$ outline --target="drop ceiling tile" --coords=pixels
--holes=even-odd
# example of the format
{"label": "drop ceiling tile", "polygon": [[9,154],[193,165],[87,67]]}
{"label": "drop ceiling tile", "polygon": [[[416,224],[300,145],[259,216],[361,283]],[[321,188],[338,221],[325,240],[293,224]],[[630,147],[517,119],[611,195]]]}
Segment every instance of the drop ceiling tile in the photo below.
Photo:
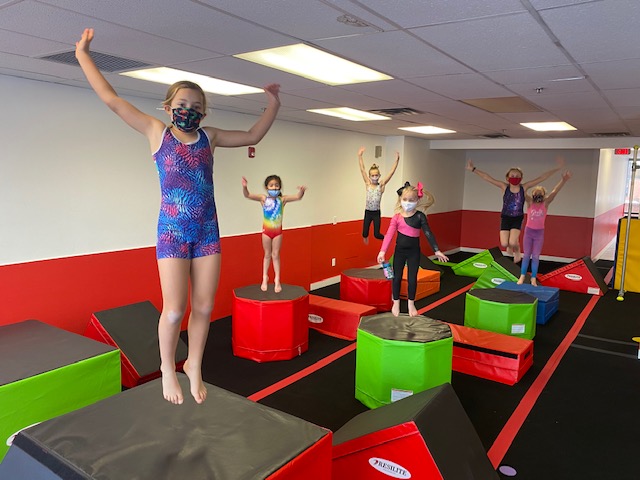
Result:
{"label": "drop ceiling tile", "polygon": [[577,109],[604,108],[608,107],[607,103],[599,93],[591,92],[576,92],[574,93],[569,93],[549,95],[539,95],[533,94],[527,97],[528,100],[546,110],[552,112],[556,112],[569,109]]}
{"label": "drop ceiling tile", "polygon": [[400,106],[413,107],[414,104],[422,104],[426,102],[444,101],[446,99],[442,96],[415,85],[411,81],[397,80],[388,80],[389,81],[363,83],[351,85],[345,85],[341,87],[346,90],[365,95],[390,101]]}
{"label": "drop ceiling tile", "polygon": [[343,11],[324,2],[318,1],[283,0],[255,2],[245,2],[234,0],[203,0],[203,3],[254,22],[259,25],[290,35],[292,38],[310,41],[316,39],[341,37],[375,32],[379,30],[371,26],[363,27],[358,27],[338,22],[337,18],[344,15]]}
{"label": "drop ceiling tile", "polygon": [[592,63],[584,63],[583,68],[588,75],[598,86],[602,90],[616,89],[635,88],[640,87],[640,59],[633,59],[629,60],[622,60]]}
{"label": "drop ceiling tile", "polygon": [[329,39],[315,42],[320,46],[338,55],[351,60],[357,59],[358,63],[382,72],[396,78],[403,78],[442,74],[461,73],[469,73],[470,70],[454,60],[442,54],[418,39],[402,31],[392,31],[361,36],[335,39]]}
{"label": "drop ceiling tile", "polygon": [[484,75],[492,79],[496,82],[503,85],[508,86],[519,84],[525,84],[535,82],[547,82],[552,80],[579,77],[584,75],[574,66],[570,65],[560,65],[558,66],[531,68],[521,68],[509,70],[483,71]]}
{"label": "drop ceiling tile", "polygon": [[[545,82],[543,81],[532,83],[526,83],[511,85],[507,85],[512,91],[522,96],[536,100],[544,96],[558,94],[582,92],[595,92],[592,84],[585,79],[581,80],[577,80],[553,82],[549,81]],[[543,90],[540,93],[536,90],[540,88]]]}
{"label": "drop ceiling tile", "polygon": [[[476,18],[480,18],[510,13],[525,12],[524,8],[519,0],[485,0],[481,1],[455,0],[440,1],[436,0],[404,0],[400,1],[378,0],[367,0],[366,7],[362,4],[364,10],[374,11],[379,15],[404,28],[455,22]],[[359,14],[359,10],[354,10],[359,4],[342,0],[344,1],[330,1],[332,3]]]}
{"label": "drop ceiling tile", "polygon": [[79,3],[75,0],[46,0],[49,4],[72,11],[80,6],[82,14],[100,19],[174,41],[215,52],[219,55],[232,54],[294,43],[290,37],[223,13],[206,5],[189,1],[177,1],[137,0],[124,3],[127,8],[114,8],[113,2],[108,1]]}
{"label": "drop ceiling tile", "polygon": [[[217,55],[212,52],[192,46],[158,37],[109,23],[84,15],[28,0],[4,8],[0,17],[0,28],[27,35],[37,32],[40,38],[67,44],[69,52],[75,49],[75,43],[87,26],[95,27],[95,37],[91,48],[96,51],[153,64],[170,65],[177,62],[207,58]],[[30,20],[26,23],[22,20],[26,18]]]}
{"label": "drop ceiling tile", "polygon": [[472,20],[459,23],[439,25],[413,29],[411,31],[426,41],[472,68],[480,71],[538,67],[568,64],[568,59],[553,43],[541,26],[528,14],[509,15]]}
{"label": "drop ceiling tile", "polygon": [[541,11],[542,18],[573,58],[579,62],[596,62],[604,59],[611,60],[640,58],[640,36],[631,34],[625,25],[629,25],[630,19],[640,19],[640,3],[636,0],[608,0],[599,2],[594,2]]}
{"label": "drop ceiling tile", "polygon": [[470,74],[457,74],[416,78],[411,78],[410,82],[443,96],[457,100],[472,98],[505,97],[514,95],[509,90],[485,78],[479,74],[474,73]]}

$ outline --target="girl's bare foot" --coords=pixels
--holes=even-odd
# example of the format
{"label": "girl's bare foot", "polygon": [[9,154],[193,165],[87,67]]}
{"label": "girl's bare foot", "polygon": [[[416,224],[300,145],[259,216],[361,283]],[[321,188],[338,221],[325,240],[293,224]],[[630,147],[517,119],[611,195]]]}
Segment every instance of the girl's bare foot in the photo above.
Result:
{"label": "girl's bare foot", "polygon": [[408,300],[408,312],[409,316],[414,317],[412,316],[417,316],[418,314],[417,310],[415,306],[414,301]]}
{"label": "girl's bare foot", "polygon": [[369,241],[369,238],[367,237],[363,237],[363,241],[364,245],[368,245]]}
{"label": "girl's bare foot", "polygon": [[202,404],[205,400],[207,396],[207,390],[202,380],[201,369],[197,368],[191,368],[187,361],[185,361],[183,369],[190,381],[190,389],[191,393],[195,400],[197,404]]}
{"label": "girl's bare foot", "polygon": [[523,284],[525,279],[525,275],[521,275],[518,280],[517,283],[519,285]]}
{"label": "girl's bare foot", "polygon": [[275,278],[274,280],[275,286],[274,284],[274,289],[275,293],[278,293],[282,291],[282,287],[279,278]]}
{"label": "girl's bare foot", "polygon": [[267,291],[268,283],[268,276],[263,276],[263,280],[260,288],[261,288],[262,291]]}
{"label": "girl's bare foot", "polygon": [[538,286],[536,277],[532,277],[531,280],[531,285],[536,286]]}
{"label": "girl's bare foot", "polygon": [[519,250],[518,252],[514,252],[514,263],[517,263],[521,261],[522,259],[522,254]]}
{"label": "girl's bare foot", "polygon": [[174,366],[174,370],[168,369],[166,372],[162,370],[162,379],[163,395],[165,399],[171,403],[178,405],[183,403],[183,394],[179,383],[177,377]]}
{"label": "girl's bare foot", "polygon": [[391,311],[392,314],[397,317],[399,315],[400,311],[400,304],[399,300],[393,300],[393,305]]}

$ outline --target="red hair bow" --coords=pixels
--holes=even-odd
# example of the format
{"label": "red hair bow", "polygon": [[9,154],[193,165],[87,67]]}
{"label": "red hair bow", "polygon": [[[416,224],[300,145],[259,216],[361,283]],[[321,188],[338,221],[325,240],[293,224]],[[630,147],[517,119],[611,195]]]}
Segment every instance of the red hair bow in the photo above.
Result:
{"label": "red hair bow", "polygon": [[417,191],[418,198],[422,198],[423,196],[423,186],[421,182],[418,182],[416,187]]}

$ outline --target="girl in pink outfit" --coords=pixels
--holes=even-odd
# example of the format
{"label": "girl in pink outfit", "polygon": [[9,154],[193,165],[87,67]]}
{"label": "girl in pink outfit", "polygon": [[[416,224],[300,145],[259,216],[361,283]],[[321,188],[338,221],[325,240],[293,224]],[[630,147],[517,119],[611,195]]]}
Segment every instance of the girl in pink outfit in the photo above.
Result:
{"label": "girl in pink outfit", "polygon": [[438,259],[447,262],[449,258],[441,252],[434,236],[429,227],[425,210],[434,203],[434,198],[429,192],[423,191],[422,185],[412,186],[407,182],[397,191],[398,199],[394,215],[384,238],[382,246],[377,258],[378,263],[384,263],[386,251],[397,231],[397,236],[393,262],[393,269],[396,273],[392,282],[392,297],[393,301],[392,312],[394,316],[398,316],[400,308],[399,299],[402,274],[405,264],[407,265],[408,295],[408,314],[415,317],[418,313],[414,303],[417,287],[417,279],[420,257],[420,232],[423,231]]}
{"label": "girl in pink outfit", "polygon": [[525,192],[525,201],[527,205],[527,221],[524,234],[523,243],[523,256],[521,268],[521,275],[517,283],[523,285],[531,259],[531,284],[537,287],[537,274],[539,263],[539,258],[542,248],[544,240],[544,226],[548,207],[565,183],[570,179],[571,175],[570,171],[565,171],[562,175],[561,179],[549,195],[546,195],[546,191],[544,187],[538,185],[532,188],[531,195]]}

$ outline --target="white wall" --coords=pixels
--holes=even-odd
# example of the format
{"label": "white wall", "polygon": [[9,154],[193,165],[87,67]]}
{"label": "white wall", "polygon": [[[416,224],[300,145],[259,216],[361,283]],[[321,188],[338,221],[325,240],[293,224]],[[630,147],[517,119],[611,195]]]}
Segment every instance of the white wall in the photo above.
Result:
{"label": "white wall", "polygon": [[[466,152],[477,168],[500,180],[504,180],[506,172],[512,167],[520,167],[524,173],[524,181],[528,181],[557,166],[556,157],[560,154],[565,158],[566,166],[572,173],[572,177],[554,201],[550,214],[594,218],[598,175],[599,150],[583,150],[470,150]],[[459,175],[465,174],[463,209],[469,210],[500,211],[502,206],[501,194],[496,187],[483,180],[477,175],[461,169]],[[549,192],[561,178],[558,173],[541,183]]]}
{"label": "white wall", "polygon": [[627,155],[614,155],[614,149],[602,149],[600,153],[599,167],[597,180],[596,199],[595,216],[603,214],[619,206],[625,202],[625,190],[627,179],[627,171],[630,157]]}
{"label": "white wall", "polygon": [[[127,126],[101,102],[91,90],[0,75],[0,90],[6,93],[3,102],[8,119],[0,132],[0,265],[150,246],[155,245],[159,197],[157,172],[146,139]],[[395,149],[402,149],[402,137],[381,137],[287,122],[276,121],[268,134],[256,148],[256,157],[249,160],[246,148],[216,149],[214,172],[216,195],[222,236],[229,236],[261,231],[261,212],[257,203],[246,200],[242,195],[240,178],[246,176],[252,191],[261,191],[264,178],[271,173],[281,175],[285,193],[294,194],[298,185],[305,184],[308,188],[304,201],[287,206],[284,223],[285,229],[318,224],[362,219],[365,201],[363,183],[357,160],[357,150],[362,144],[367,150],[365,161],[380,163],[384,173],[390,167]],[[214,110],[207,115],[206,123],[227,129],[249,129],[257,117]],[[159,102],[142,98],[126,98],[140,109],[165,121],[169,118],[158,109]],[[386,194],[382,214],[389,215],[393,207],[394,196]],[[383,145],[383,158],[374,159],[375,145]],[[403,154],[401,166],[414,161]],[[393,181],[402,178],[399,171]]]}
{"label": "white wall", "polygon": [[429,141],[413,137],[405,137],[405,153],[408,157],[416,160],[408,164],[402,181],[408,180],[413,184],[420,180],[426,189],[434,195],[435,203],[427,213],[437,213],[461,210],[464,191],[464,171],[465,157],[464,152],[452,150],[431,150]]}
{"label": "white wall", "polygon": [[[91,90],[0,75],[0,88],[6,94],[2,102],[8,117],[0,132],[0,265],[151,246],[155,244],[159,196],[157,173],[146,140],[130,128],[102,104]],[[462,209],[500,211],[501,201],[496,188],[463,170],[467,153],[481,169],[500,179],[511,165],[522,166],[528,179],[554,167],[556,152],[562,152],[575,176],[553,204],[553,214],[592,217],[614,205],[624,188],[619,179],[625,167],[615,158],[599,157],[599,150],[546,150],[456,149],[447,143],[443,148],[433,149],[442,142],[404,136],[384,137],[278,121],[256,149],[256,158],[248,159],[246,148],[218,149],[215,154],[215,189],[223,237],[256,232],[262,227],[259,205],[242,198],[240,176],[247,176],[252,191],[261,191],[263,178],[274,172],[282,177],[285,193],[295,193],[296,185],[305,184],[309,189],[303,201],[286,207],[285,229],[320,224],[362,219],[365,195],[357,160],[358,147],[366,146],[365,165],[380,163],[383,176],[389,170],[397,149],[402,161],[382,201],[382,215],[391,216],[396,200],[395,191],[405,180],[421,180],[436,198],[431,214]],[[227,129],[248,129],[257,119],[252,116],[212,110],[206,122]],[[142,98],[127,98],[140,109],[164,120],[169,120],[158,108],[159,102]],[[383,146],[382,158],[374,158],[375,145]],[[556,182],[556,177],[544,183],[550,188]]]}

